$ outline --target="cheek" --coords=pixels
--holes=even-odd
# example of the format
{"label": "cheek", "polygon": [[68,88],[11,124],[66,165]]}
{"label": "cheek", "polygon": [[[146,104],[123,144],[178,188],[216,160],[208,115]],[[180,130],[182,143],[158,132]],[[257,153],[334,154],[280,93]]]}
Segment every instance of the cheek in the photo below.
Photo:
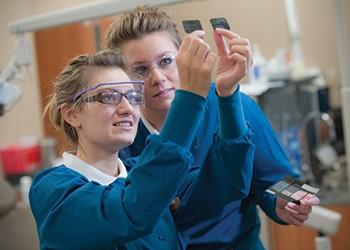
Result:
{"label": "cheek", "polygon": [[137,105],[139,106],[135,106],[133,112],[133,118],[136,125],[137,125],[140,119],[141,111],[141,107],[143,106]]}
{"label": "cheek", "polygon": [[112,120],[113,115],[115,111],[115,108],[112,106],[108,106],[103,109],[94,110],[93,114],[90,115],[90,120],[98,126],[104,125],[108,123]]}
{"label": "cheek", "polygon": [[171,82],[172,87],[176,88],[177,89],[178,89],[180,85],[179,82],[179,76],[177,70],[175,70],[172,74],[168,75],[168,81]]}
{"label": "cheek", "polygon": [[144,89],[144,101],[145,101],[144,105],[145,105],[152,99],[152,95],[153,95],[151,87],[147,84],[145,84]]}

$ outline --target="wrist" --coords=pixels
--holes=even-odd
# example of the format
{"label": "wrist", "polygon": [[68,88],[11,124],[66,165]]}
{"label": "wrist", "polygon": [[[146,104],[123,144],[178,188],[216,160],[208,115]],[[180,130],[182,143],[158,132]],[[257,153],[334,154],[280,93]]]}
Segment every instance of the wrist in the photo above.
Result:
{"label": "wrist", "polygon": [[206,99],[208,94],[208,90],[197,89],[193,89],[184,87],[181,87],[180,90],[181,90],[192,93],[193,94],[200,96]]}
{"label": "wrist", "polygon": [[230,96],[237,90],[238,86],[238,84],[235,84],[234,87],[228,88],[217,88],[216,91],[218,95],[218,96],[222,97],[226,97]]}

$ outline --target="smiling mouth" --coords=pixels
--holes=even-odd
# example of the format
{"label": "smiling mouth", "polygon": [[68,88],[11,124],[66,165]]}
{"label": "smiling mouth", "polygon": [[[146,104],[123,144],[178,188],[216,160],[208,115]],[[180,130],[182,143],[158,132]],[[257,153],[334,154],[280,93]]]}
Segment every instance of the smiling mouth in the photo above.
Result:
{"label": "smiling mouth", "polygon": [[171,91],[174,91],[176,89],[174,88],[168,88],[166,89],[165,89],[161,91],[154,95],[152,96],[155,97],[156,97],[167,94],[168,93]]}
{"label": "smiling mouth", "polygon": [[114,123],[113,122],[113,126],[118,127],[124,127],[126,128],[131,127],[133,126],[133,122],[131,121],[122,121]]}

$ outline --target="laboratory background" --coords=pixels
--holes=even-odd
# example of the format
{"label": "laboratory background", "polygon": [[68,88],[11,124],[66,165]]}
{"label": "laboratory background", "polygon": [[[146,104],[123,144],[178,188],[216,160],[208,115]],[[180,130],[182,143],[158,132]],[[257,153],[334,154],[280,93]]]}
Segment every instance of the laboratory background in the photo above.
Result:
{"label": "laboratory background", "polygon": [[[33,218],[28,207],[27,194],[32,175],[44,166],[54,163],[64,148],[64,141],[55,132],[47,119],[42,117],[43,109],[52,90],[52,81],[69,59],[79,54],[97,51],[103,49],[103,35],[109,24],[123,12],[140,3],[149,3],[158,5],[168,13],[177,24],[181,35],[186,35],[182,26],[182,20],[198,19],[207,33],[207,39],[214,49],[211,33],[210,18],[225,17],[233,31],[249,39],[252,45],[254,63],[248,76],[241,82],[241,91],[253,97],[265,113],[275,130],[282,145],[292,164],[302,175],[302,179],[320,188],[319,196],[321,203],[312,214],[305,226],[299,228],[292,226],[280,226],[262,216],[261,236],[267,249],[276,250],[325,249],[350,250],[350,187],[349,183],[350,163],[350,58],[350,0],[228,0],[158,1],[119,0],[111,1],[79,0],[1,0],[0,5],[0,74],[0,101],[4,103],[0,110],[0,250],[23,249],[39,249]],[[103,2],[115,2],[115,8],[104,11],[101,7]],[[58,18],[70,12],[75,13],[73,19]],[[32,29],[31,23],[39,24]]]}

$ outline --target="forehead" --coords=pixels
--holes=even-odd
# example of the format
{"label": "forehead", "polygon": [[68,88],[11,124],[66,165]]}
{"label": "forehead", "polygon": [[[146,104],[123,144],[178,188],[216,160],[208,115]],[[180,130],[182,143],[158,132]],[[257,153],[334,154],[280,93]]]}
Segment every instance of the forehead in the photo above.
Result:
{"label": "forehead", "polygon": [[96,89],[95,89],[92,91],[96,93],[103,91],[117,91],[123,93],[127,92],[131,90],[143,91],[143,84],[136,84],[124,82],[110,82],[106,83],[100,83],[98,84]]}
{"label": "forehead", "polygon": [[141,38],[128,41],[124,43],[121,47],[124,53],[125,58],[128,64],[147,62],[160,56],[167,52],[177,51],[177,48],[170,34],[166,31],[159,31],[143,35]]}
{"label": "forehead", "polygon": [[113,82],[124,81],[128,81],[130,80],[126,73],[121,69],[115,66],[97,66],[99,67],[95,67],[89,72],[88,77],[88,84],[89,86],[93,86],[100,82]]}

